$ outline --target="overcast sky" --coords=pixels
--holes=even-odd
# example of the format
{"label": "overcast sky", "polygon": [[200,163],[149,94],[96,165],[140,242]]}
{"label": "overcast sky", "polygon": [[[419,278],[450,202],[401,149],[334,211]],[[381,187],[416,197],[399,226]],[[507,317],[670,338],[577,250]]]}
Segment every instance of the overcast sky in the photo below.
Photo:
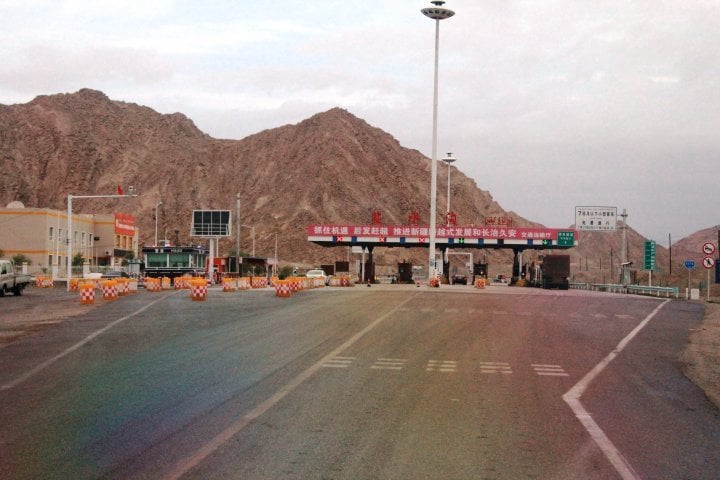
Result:
{"label": "overcast sky", "polygon": [[[553,228],[574,224],[574,208],[579,205],[616,206],[629,212],[628,223],[642,234],[666,245],[669,232],[675,240],[720,222],[718,176],[720,165],[720,0],[452,0],[444,5],[457,13],[440,24],[439,153],[452,151],[459,160],[455,165],[493,195],[502,207]],[[252,133],[300,121],[316,113],[338,106],[395,136],[402,145],[431,156],[434,23],[419,12],[431,2],[424,0],[294,0],[222,1],[122,0],[64,1],[0,0],[0,104],[24,103],[41,94],[73,92],[85,87],[101,90],[111,98],[146,105],[162,113],[183,112],[212,137],[240,139]],[[446,185],[442,165],[438,185]]]}

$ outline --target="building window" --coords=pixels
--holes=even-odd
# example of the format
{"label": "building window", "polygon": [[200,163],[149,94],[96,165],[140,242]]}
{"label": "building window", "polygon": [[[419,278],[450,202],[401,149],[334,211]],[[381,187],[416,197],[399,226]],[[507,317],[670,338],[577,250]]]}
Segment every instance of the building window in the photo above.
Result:
{"label": "building window", "polygon": [[48,257],[48,266],[52,267],[53,265],[53,256],[51,253]]}
{"label": "building window", "polygon": [[53,229],[54,231],[53,227],[49,227],[49,240],[52,241],[53,239],[53,232],[54,234]]}

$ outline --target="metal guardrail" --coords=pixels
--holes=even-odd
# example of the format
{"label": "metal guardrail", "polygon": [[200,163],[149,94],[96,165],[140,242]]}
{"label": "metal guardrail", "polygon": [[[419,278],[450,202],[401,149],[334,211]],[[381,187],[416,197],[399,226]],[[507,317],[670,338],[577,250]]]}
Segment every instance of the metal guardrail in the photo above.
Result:
{"label": "metal guardrail", "polygon": [[574,282],[570,282],[570,288],[595,291],[601,291],[613,293],[635,294],[642,295],[665,296],[670,298],[671,294],[675,298],[679,298],[679,287],[660,287],[636,285],[604,284],[578,283]]}

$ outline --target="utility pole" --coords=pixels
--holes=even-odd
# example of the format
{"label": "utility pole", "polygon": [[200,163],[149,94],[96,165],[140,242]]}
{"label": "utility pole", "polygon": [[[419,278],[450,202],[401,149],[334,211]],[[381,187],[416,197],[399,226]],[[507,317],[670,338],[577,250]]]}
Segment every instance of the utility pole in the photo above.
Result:
{"label": "utility pole", "polygon": [[236,254],[237,272],[239,277],[241,271],[240,268],[240,231],[241,227],[240,214],[240,193],[236,193],[236,220],[237,224],[236,245]]}
{"label": "utility pole", "polygon": [[622,228],[621,262],[621,284],[625,286],[629,283],[629,274],[627,262],[627,219],[628,215],[625,208],[622,213],[621,218],[623,219]]}

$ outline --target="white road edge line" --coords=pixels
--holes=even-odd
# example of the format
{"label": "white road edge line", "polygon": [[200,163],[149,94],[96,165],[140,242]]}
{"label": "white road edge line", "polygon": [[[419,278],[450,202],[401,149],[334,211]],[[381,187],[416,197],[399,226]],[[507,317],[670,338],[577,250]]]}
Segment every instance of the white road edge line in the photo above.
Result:
{"label": "white road edge line", "polygon": [[574,386],[561,397],[568,405],[606,457],[624,480],[638,480],[642,479],[634,470],[628,461],[615,446],[580,402],[580,398],[594,380],[624,349],[629,343],[670,300],[668,299],[660,304],[618,344],[616,348],[609,354],[589,372]]}
{"label": "white road edge line", "polygon": [[97,337],[117,325],[141,313],[160,301],[178,292],[173,292],[157,299],[134,312],[124,317],[118,319],[89,335],[79,342],[75,344],[51,358],[43,362],[7,384],[0,386],[0,391],[8,390],[15,387],[64,357],[73,352]]}
{"label": "white road edge line", "polygon": [[166,480],[177,480],[199,464],[253,421],[265,413],[321,369],[325,363],[339,355],[366,334],[372,330],[416,296],[412,295],[405,300],[381,316],[317,362],[301,373],[263,402],[241,417],[203,446],[193,455],[182,460],[176,464],[170,472],[162,477]]}

